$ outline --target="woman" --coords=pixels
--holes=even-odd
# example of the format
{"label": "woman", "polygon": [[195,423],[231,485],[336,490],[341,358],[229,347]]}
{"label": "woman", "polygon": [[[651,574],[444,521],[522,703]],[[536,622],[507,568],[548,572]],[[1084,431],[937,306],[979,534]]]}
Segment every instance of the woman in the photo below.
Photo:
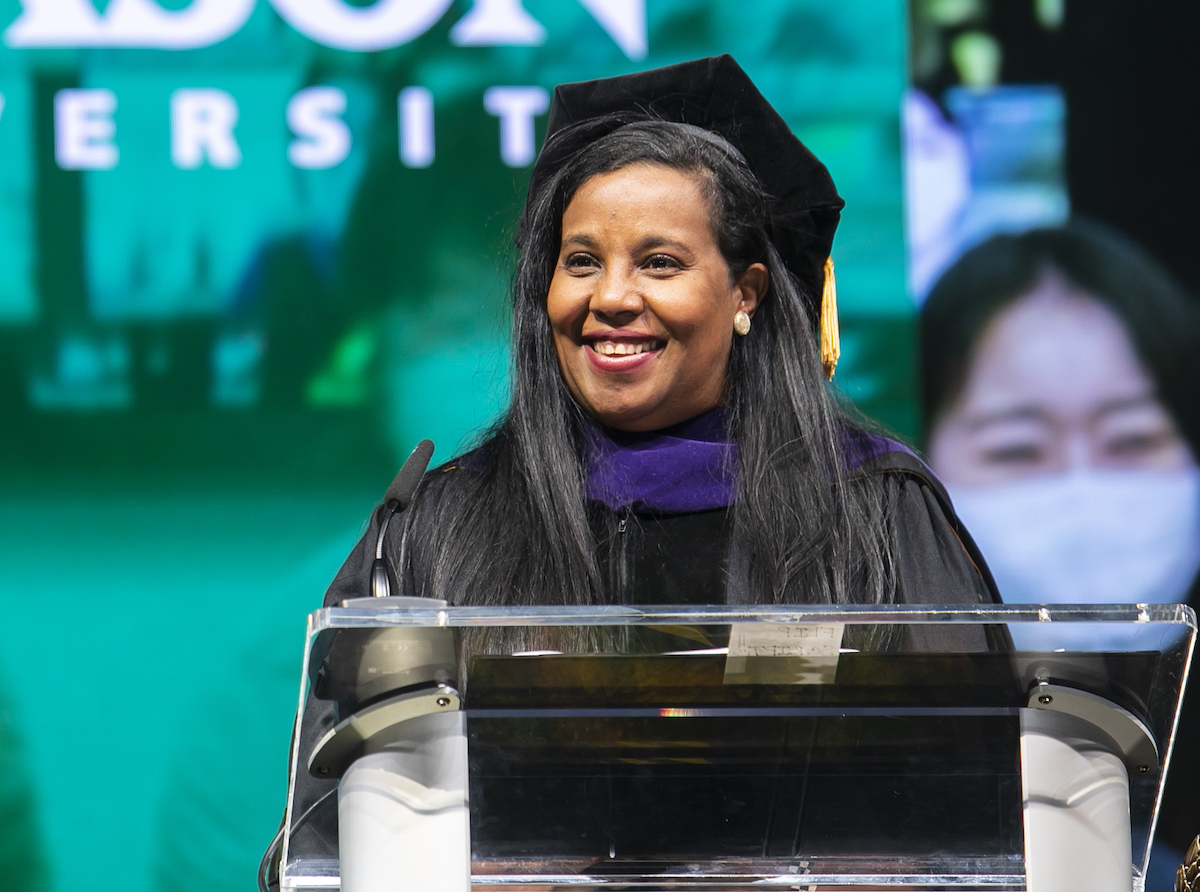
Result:
{"label": "woman", "polygon": [[[401,592],[475,604],[710,603],[735,602],[875,603],[920,600],[991,600],[988,584],[963,544],[948,504],[929,472],[903,446],[864,432],[829,396],[816,343],[828,253],[842,204],[824,167],[794,136],[732,59],[724,56],[618,78],[558,87],[518,237],[521,252],[513,294],[513,393],[509,411],[481,447],[428,475],[403,523],[390,524],[384,549]],[[327,604],[364,594],[380,518],[329,589]]]}
{"label": "woman", "polygon": [[1007,602],[1174,602],[1186,599],[1200,565],[1200,474],[1195,460],[1200,439],[1200,368],[1194,348],[1200,340],[1199,309],[1158,266],[1128,241],[1094,223],[1076,222],[1065,227],[997,237],[967,253],[936,285],[922,313],[925,414],[930,459],[985,549]]}
{"label": "woman", "polygon": [[[924,415],[929,456],[987,555],[1005,601],[1043,603],[1198,603],[1200,556],[1200,353],[1200,308],[1159,265],[1122,236],[1092,222],[1076,221],[1064,227],[996,237],[966,253],[935,285],[921,313]],[[1192,694],[1185,709],[1159,826],[1159,838],[1176,849],[1154,855],[1164,889],[1189,842],[1200,828],[1193,797],[1200,784],[1190,751],[1200,736],[1200,718]],[[1079,649],[1101,649],[1119,643],[1080,629]],[[1037,628],[1014,631],[1018,644],[1036,645]]]}
{"label": "woman", "polygon": [[[903,446],[868,433],[831,399],[825,383],[836,357],[830,333],[836,323],[825,268],[842,203],[825,168],[795,137],[732,59],[724,56],[623,77],[558,87],[518,235],[520,258],[513,290],[513,394],[508,412],[480,447],[427,475],[400,523],[389,523],[383,541],[394,593],[444,599],[456,604],[979,603],[995,600],[987,573],[930,472]],[[328,591],[326,605],[366,594],[385,512],[381,510]],[[943,626],[937,633],[910,627],[886,642],[889,647],[986,649],[984,633]],[[302,750],[329,727],[330,717],[312,709],[301,732]],[[336,845],[333,802],[305,828]],[[307,778],[296,807],[306,809],[332,786]],[[547,643],[507,638],[483,647],[525,649]],[[823,327],[826,369],[817,346],[816,328]]]}

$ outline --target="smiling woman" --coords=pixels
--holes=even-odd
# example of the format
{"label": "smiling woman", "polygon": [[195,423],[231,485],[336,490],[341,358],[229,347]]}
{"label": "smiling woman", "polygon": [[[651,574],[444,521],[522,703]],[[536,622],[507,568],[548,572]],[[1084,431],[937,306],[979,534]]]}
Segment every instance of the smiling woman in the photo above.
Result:
{"label": "smiling woman", "polygon": [[622,431],[646,431],[668,427],[715,408],[724,401],[733,319],[740,311],[751,318],[769,279],[765,265],[755,262],[734,280],[717,244],[710,198],[705,194],[702,174],[683,172],[659,165],[637,164],[589,179],[574,195],[563,216],[562,248],[547,296],[547,310],[565,383],[577,401],[594,419]]}
{"label": "smiling woman", "polygon": [[[830,390],[816,333],[835,330],[828,256],[842,203],[824,166],[801,144],[732,59],[724,56],[618,78],[558,87],[518,233],[520,256],[513,292],[513,394],[506,414],[477,448],[426,475],[399,523],[381,509],[330,587],[326,605],[369,593],[378,542],[395,592],[473,605],[986,603],[995,600],[989,576],[931,472],[903,445],[867,431],[838,404]],[[863,628],[847,633],[855,648],[982,650],[1004,644],[990,632],[950,625],[897,627],[888,637]],[[575,630],[482,629],[468,642],[475,652],[588,651],[596,640]],[[333,783],[302,776],[293,808],[315,810],[305,830],[331,845],[336,838],[336,812],[315,807]],[[300,740],[332,727],[328,703],[311,700]]]}
{"label": "smiling woman", "polygon": [[[823,165],[805,148],[731,57],[722,56],[612,79],[560,86],[555,92],[545,145],[537,160],[518,234],[520,257],[513,292],[513,392],[508,412],[477,448],[426,475],[408,512],[388,527],[382,543],[395,592],[472,604],[977,602],[993,600],[989,578],[932,474],[902,445],[867,431],[847,414],[829,391],[815,332],[832,328],[828,256],[843,203]],[[365,593],[383,512],[326,594],[328,604]]]}

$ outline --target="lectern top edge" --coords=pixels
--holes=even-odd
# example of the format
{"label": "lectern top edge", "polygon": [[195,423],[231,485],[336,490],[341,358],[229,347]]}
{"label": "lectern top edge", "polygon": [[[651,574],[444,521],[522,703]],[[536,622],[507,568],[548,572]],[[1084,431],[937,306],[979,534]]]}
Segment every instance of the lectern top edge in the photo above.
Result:
{"label": "lectern top edge", "polygon": [[825,605],[647,606],[612,605],[572,607],[464,607],[412,608],[409,603],[392,606],[383,599],[363,598],[344,602],[344,606],[320,609],[310,615],[310,632],[369,625],[432,627],[541,626],[611,626],[632,625],[760,623],[801,623],[923,624],[1075,623],[1172,624],[1198,630],[1195,610],[1184,604],[1109,604],[869,605],[829,606]]}

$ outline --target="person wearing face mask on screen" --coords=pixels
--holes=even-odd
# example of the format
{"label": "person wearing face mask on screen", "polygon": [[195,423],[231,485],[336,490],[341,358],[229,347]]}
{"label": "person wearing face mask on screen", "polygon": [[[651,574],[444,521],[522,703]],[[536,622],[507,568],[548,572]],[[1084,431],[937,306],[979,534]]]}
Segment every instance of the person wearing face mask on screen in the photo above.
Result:
{"label": "person wearing face mask on screen", "polygon": [[[994,237],[964,254],[934,286],[921,314],[923,426],[928,457],[988,562],[1005,603],[1200,603],[1200,392],[1200,305],[1136,245],[1098,223],[1074,221],[1065,226]],[[1200,743],[1200,718],[1194,691],[1185,704],[1160,822],[1148,890],[1166,890],[1186,846],[1200,829],[1200,780],[1191,750]],[[1121,641],[1080,629],[1071,649],[1098,650],[1121,646]],[[1044,649],[1043,628],[1012,630],[1018,648]]]}

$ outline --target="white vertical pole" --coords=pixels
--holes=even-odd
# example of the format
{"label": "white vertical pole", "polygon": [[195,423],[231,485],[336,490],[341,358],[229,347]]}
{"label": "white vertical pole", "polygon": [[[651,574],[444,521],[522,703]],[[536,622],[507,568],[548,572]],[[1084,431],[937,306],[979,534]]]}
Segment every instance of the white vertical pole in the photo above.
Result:
{"label": "white vertical pole", "polygon": [[1022,709],[1020,739],[1027,892],[1132,892],[1132,863],[1128,772],[1121,757],[1113,752],[1102,731],[1073,716],[1037,709]]}
{"label": "white vertical pole", "polygon": [[359,758],[346,770],[338,789],[341,892],[470,892],[470,844],[467,775],[467,747],[464,713],[456,711],[423,716],[405,722],[406,737],[381,751]]}

